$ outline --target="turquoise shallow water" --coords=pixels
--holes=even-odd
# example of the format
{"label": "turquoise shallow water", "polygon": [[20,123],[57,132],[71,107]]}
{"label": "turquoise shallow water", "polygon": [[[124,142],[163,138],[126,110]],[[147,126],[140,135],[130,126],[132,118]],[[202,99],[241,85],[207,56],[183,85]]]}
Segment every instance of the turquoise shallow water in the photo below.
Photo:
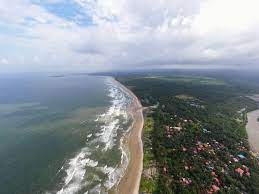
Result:
{"label": "turquoise shallow water", "polygon": [[40,74],[34,75],[23,74],[25,75],[10,75],[0,76],[0,172],[0,193],[15,193],[19,194],[42,193],[104,193],[116,183],[124,170],[127,159],[126,154],[122,147],[121,140],[131,123],[131,119],[127,113],[127,109],[131,101],[130,97],[109,78],[81,75],[49,76]]}

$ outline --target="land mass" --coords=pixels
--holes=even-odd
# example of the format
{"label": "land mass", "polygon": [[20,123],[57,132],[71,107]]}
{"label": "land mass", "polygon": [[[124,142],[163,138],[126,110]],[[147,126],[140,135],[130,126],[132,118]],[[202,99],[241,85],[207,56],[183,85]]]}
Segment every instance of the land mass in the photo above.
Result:
{"label": "land mass", "polygon": [[[143,132],[144,153],[143,164],[143,169],[140,187],[140,192],[145,193],[214,193],[218,192],[225,193],[259,193],[259,171],[258,160],[251,151],[246,130],[247,116],[247,112],[257,109],[257,105],[254,100],[247,97],[247,93],[251,91],[236,85],[233,82],[206,76],[178,75],[157,75],[139,74],[137,75],[126,75],[116,78],[122,83],[131,89],[145,107],[149,107],[145,115],[145,122]],[[129,191],[130,187],[125,187],[125,191]]]}

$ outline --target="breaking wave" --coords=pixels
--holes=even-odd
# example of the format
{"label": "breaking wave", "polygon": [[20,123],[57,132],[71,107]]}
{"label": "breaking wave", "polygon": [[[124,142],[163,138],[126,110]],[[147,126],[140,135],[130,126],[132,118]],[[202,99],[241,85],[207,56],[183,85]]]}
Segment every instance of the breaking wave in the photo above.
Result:
{"label": "breaking wave", "polygon": [[[116,184],[125,172],[128,162],[128,149],[124,142],[125,136],[130,127],[131,118],[127,110],[132,100],[130,95],[125,92],[118,84],[114,82],[112,78],[107,78],[105,81],[107,88],[108,95],[110,99],[110,104],[105,113],[98,115],[95,120],[97,128],[96,133],[92,133],[87,136],[86,143],[86,147],[82,148],[78,154],[67,162],[61,169],[61,170],[65,171],[65,176],[62,183],[62,188],[57,191],[52,193],[62,194],[85,193],[105,193]],[[117,161],[116,164],[105,164],[102,158],[97,158],[95,152],[102,154],[104,158],[108,156],[115,147],[120,153],[120,161]]]}

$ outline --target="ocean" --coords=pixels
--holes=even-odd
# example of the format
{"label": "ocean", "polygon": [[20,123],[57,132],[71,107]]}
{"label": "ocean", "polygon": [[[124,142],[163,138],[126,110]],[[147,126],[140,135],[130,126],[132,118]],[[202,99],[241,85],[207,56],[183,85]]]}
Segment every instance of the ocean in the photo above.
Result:
{"label": "ocean", "polygon": [[0,175],[0,194],[35,194],[39,193],[48,194],[74,194],[105,193],[118,183],[126,168],[128,161],[128,152],[124,140],[130,129],[132,122],[132,118],[128,110],[132,99],[112,78],[83,75],[65,75],[51,76],[43,74],[21,74],[17,75],[0,75]]}

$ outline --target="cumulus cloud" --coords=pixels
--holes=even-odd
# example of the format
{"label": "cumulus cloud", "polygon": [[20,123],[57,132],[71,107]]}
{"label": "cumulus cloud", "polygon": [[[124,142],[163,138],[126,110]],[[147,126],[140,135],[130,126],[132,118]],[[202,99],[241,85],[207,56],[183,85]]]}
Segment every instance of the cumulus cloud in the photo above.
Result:
{"label": "cumulus cloud", "polygon": [[[191,1],[177,0],[88,0],[71,0],[74,6],[70,9],[77,9],[78,13],[72,20],[44,7],[39,0],[36,4],[28,0],[12,0],[10,5],[10,1],[2,0],[0,4],[0,25],[6,28],[5,32],[0,33],[0,41],[5,45],[9,45],[5,54],[15,62],[12,66],[19,65],[20,69],[47,69],[82,70],[91,71],[122,68],[126,69],[157,67],[168,67],[172,65],[185,66],[189,65],[245,67],[244,66],[258,67],[259,57],[258,51],[259,47],[259,13],[257,9],[259,5],[258,0],[195,0]],[[44,3],[56,6],[63,5],[68,1],[64,0],[49,0]],[[82,24],[77,22],[78,18],[86,21]],[[0,51],[5,50],[0,47]]]}

